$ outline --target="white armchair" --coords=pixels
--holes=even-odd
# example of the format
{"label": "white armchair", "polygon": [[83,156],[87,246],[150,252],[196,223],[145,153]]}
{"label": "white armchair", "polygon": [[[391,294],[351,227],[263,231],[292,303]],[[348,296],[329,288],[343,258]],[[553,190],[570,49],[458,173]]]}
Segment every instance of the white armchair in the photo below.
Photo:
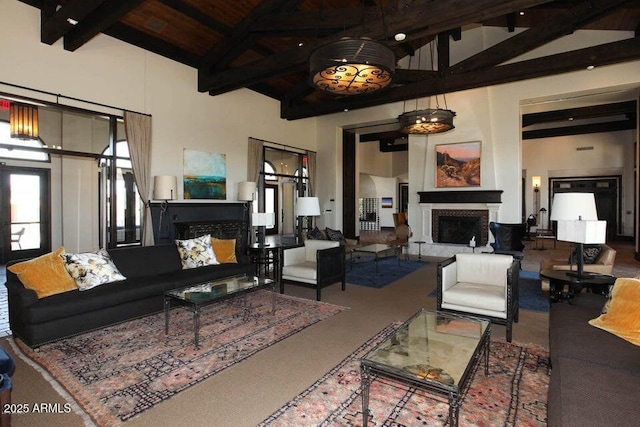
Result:
{"label": "white armchair", "polygon": [[490,254],[483,253],[475,254],[463,253],[438,263],[437,305],[438,311],[447,311],[470,314],[482,317],[489,318],[492,322],[506,325],[506,340],[512,342],[512,322],[518,322],[519,304],[518,284],[520,263],[510,255]]}
{"label": "white armchair", "polygon": [[316,300],[321,301],[321,288],[341,281],[343,292],[346,288],[345,269],[345,249],[339,242],[323,240],[306,240],[303,246],[283,250],[283,257],[280,281],[280,292],[284,294],[284,281],[304,286],[316,288]]}

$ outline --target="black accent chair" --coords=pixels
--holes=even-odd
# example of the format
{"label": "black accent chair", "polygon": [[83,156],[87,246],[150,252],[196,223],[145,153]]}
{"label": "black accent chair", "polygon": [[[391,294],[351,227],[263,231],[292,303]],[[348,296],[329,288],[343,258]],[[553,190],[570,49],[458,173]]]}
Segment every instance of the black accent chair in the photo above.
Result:
{"label": "black accent chair", "polygon": [[489,226],[490,230],[494,237],[495,242],[491,243],[495,254],[504,254],[511,255],[520,261],[524,258],[523,250],[525,246],[523,242],[527,234],[527,225],[524,223],[520,223],[512,224],[506,223],[490,222]]}

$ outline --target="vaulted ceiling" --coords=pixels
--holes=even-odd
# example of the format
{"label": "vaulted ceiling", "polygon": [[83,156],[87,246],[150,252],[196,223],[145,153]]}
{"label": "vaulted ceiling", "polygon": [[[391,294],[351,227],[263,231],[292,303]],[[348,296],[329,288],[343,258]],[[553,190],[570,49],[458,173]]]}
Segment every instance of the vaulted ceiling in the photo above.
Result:
{"label": "vaulted ceiling", "polygon": [[[41,41],[50,45],[62,39],[64,48],[69,51],[90,47],[92,37],[102,33],[198,69],[198,77],[193,89],[215,95],[245,87],[277,99],[281,104],[281,117],[290,120],[379,105],[387,103],[579,70],[591,65],[598,66],[640,59],[640,0],[577,0],[555,1],[529,0],[158,0],[19,0],[41,10]],[[393,85],[377,93],[353,96],[338,96],[314,89],[308,84],[308,60],[313,49],[343,37],[367,37],[389,45],[398,61],[437,38],[438,54],[437,71],[396,69]],[[561,53],[545,57],[514,62],[515,58],[578,29],[625,30],[635,35],[625,40]],[[450,44],[469,36],[468,30],[479,26],[501,27],[513,36],[455,64],[450,62]],[[406,34],[406,39],[398,43],[392,36],[399,32]],[[515,32],[521,27],[527,30]]]}

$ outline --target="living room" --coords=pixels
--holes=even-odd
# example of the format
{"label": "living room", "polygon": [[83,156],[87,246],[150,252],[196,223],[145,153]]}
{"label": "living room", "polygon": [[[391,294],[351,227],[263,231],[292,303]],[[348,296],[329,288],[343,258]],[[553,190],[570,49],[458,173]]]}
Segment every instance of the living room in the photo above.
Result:
{"label": "living room", "polygon": [[[124,109],[152,115],[153,131],[151,175],[183,176],[183,149],[226,154],[228,201],[236,201],[237,184],[247,180],[248,139],[253,138],[316,152],[322,184],[315,190],[322,206],[335,199],[335,207],[316,219],[318,226],[344,230],[342,130],[397,117],[403,110],[402,102],[312,118],[281,120],[279,102],[246,88],[212,97],[196,90],[197,70],[101,34],[73,53],[63,49],[62,41],[50,46],[40,42],[40,10],[18,1],[0,0],[1,77],[0,92],[27,97],[38,96],[29,88],[119,108],[91,106],[96,113],[121,114]],[[246,360],[241,370],[225,372],[162,404],[162,410],[150,410],[127,425],[165,425],[177,421],[194,425],[254,425],[314,381],[381,328],[394,321],[407,318],[420,307],[434,307],[422,276],[413,277],[399,286],[377,294],[352,286],[344,293],[335,287],[327,289],[326,301],[352,307],[344,318],[318,324],[316,328],[270,349],[267,354]],[[529,208],[534,202],[529,180],[523,184],[522,169],[530,169],[521,138],[521,117],[524,104],[559,98],[572,94],[626,91],[638,93],[640,60],[596,68],[447,94],[447,104],[457,112],[454,131],[440,135],[410,136],[408,168],[409,200],[408,211],[415,240],[430,238],[417,192],[437,190],[433,169],[436,145],[472,141],[482,142],[482,189],[503,191],[496,221],[512,223],[522,221],[522,194],[526,194]],[[514,332],[514,339],[547,345],[548,315],[524,312]],[[13,400],[19,403],[34,393],[41,402],[66,402],[41,376],[31,387],[15,380]],[[561,42],[578,47],[628,38],[629,32],[603,32],[579,30]],[[465,56],[466,45],[489,45],[503,36],[499,31],[477,29],[474,37],[465,38],[452,51],[452,63]],[[86,246],[74,245],[59,231],[51,243],[53,248],[64,244],[68,251],[97,250],[97,240]],[[46,425],[81,425],[84,421],[74,415],[47,416]],[[638,212],[627,194],[623,210],[633,212],[625,221],[624,234],[635,239],[632,224]],[[546,176],[539,162],[527,174]],[[435,286],[435,267],[427,272],[430,287]],[[560,48],[552,43],[538,50],[552,53]],[[289,294],[309,297],[309,293],[292,287]],[[616,163],[604,167],[625,169],[627,178],[629,165]],[[27,378],[36,380],[35,370],[24,364],[20,365],[31,372]],[[42,101],[56,102],[56,95],[51,95]],[[502,337],[503,329],[496,327],[493,333]],[[417,245],[410,246],[411,254],[417,254]],[[14,425],[20,425],[20,417],[14,417]],[[32,413],[30,421],[42,420]],[[176,199],[184,200],[181,188]],[[359,326],[357,330],[347,327],[351,323]],[[73,101],[82,109],[88,105]]]}

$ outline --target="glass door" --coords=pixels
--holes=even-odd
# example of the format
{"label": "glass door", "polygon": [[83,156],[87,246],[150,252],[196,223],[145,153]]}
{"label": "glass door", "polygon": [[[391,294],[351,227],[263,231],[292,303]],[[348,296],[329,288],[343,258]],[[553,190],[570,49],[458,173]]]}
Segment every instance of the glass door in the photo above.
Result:
{"label": "glass door", "polygon": [[50,208],[50,174],[48,169],[40,169],[0,166],[0,196],[2,208],[0,214],[2,242],[0,250],[1,263],[14,259],[35,257],[51,251]]}

